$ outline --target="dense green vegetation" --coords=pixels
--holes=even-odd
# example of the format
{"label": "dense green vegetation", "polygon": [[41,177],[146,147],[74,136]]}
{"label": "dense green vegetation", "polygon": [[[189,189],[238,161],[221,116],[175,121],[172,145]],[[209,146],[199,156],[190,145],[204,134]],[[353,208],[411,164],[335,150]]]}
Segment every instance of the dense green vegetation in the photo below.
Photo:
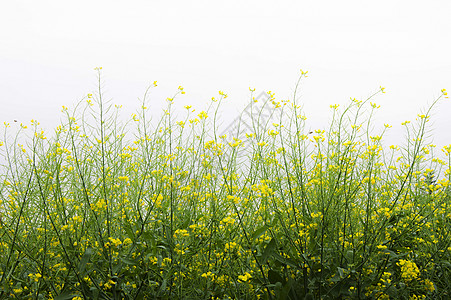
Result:
{"label": "dense green vegetation", "polygon": [[[383,91],[383,87],[364,102],[354,99],[341,110],[337,105],[331,106],[332,121],[327,131],[317,130],[309,134],[305,128],[305,119],[295,95],[291,101],[279,101],[270,93],[268,102],[254,108],[243,137],[218,135],[217,110],[227,95],[221,92],[205,111],[196,112],[186,105],[186,116],[180,119],[174,113],[177,95],[184,92],[181,86],[158,121],[151,121],[147,98],[155,84],[146,91],[140,110],[126,123],[119,122],[118,108],[103,100],[101,87],[72,110],[64,108],[65,120],[50,137],[39,129],[37,121],[11,135],[9,125],[5,126],[0,152],[5,162],[0,177],[0,298],[39,299],[358,299],[448,299],[451,291],[451,219],[450,162],[451,145],[443,149],[445,162],[435,154],[435,146],[427,143],[428,121],[433,106],[447,95],[445,90],[415,122],[405,122],[406,137],[403,145],[386,147],[382,144],[384,132],[373,133],[371,120],[377,105],[369,101]],[[272,110],[274,122],[261,122],[259,109],[266,105]],[[302,71],[296,90],[306,73]]]}

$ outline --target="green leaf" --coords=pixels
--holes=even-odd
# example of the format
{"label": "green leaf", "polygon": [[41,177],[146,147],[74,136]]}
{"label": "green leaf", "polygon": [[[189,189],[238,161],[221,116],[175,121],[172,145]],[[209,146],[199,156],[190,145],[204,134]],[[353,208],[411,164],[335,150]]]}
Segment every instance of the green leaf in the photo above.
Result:
{"label": "green leaf", "polygon": [[278,299],[282,299],[282,300],[290,298],[291,299],[296,299],[298,298],[294,296],[293,298],[288,296],[290,293],[290,291],[292,295],[293,294],[292,287],[292,282],[290,281],[285,284],[280,292]]}
{"label": "green leaf", "polygon": [[294,261],[290,259],[283,257],[277,253],[275,252],[273,255],[274,258],[278,261],[286,265],[288,265],[293,268],[298,269],[299,267],[299,265]]}
{"label": "green leaf", "polygon": [[117,273],[121,270],[122,266],[122,263],[119,263],[115,265],[115,267],[114,265],[112,269],[113,273]]}
{"label": "green leaf", "polygon": [[266,247],[263,253],[261,259],[263,264],[264,263],[265,263],[269,257],[273,255],[277,244],[276,243],[276,242],[273,237]]}
{"label": "green leaf", "polygon": [[252,233],[251,238],[252,241],[258,238],[266,232],[266,231],[269,227],[265,225],[261,227],[256,230]]}
{"label": "green leaf", "polygon": [[332,277],[328,279],[332,282],[338,282],[342,280],[342,278],[337,274],[336,274]]}
{"label": "green leaf", "polygon": [[67,291],[65,292],[64,292],[54,298],[56,300],[67,300],[71,299],[75,296],[77,295],[73,295],[72,292],[68,291]]}
{"label": "green leaf", "polygon": [[87,247],[89,248],[86,248],[85,252],[82,257],[79,266],[79,272],[80,274],[84,274],[85,269],[88,262],[89,262],[90,258],[91,257],[93,253],[93,249],[91,247]]}
{"label": "green leaf", "polygon": [[186,229],[192,221],[191,218],[188,217],[183,223],[181,227],[181,229]]}
{"label": "green leaf", "polygon": [[132,228],[130,224],[128,223],[126,223],[124,227],[124,231],[125,230],[127,235],[130,239],[134,240],[135,236]]}
{"label": "green leaf", "polygon": [[93,296],[92,295],[93,299],[99,299],[100,291],[95,287],[91,287],[90,290]]}
{"label": "green leaf", "polygon": [[135,260],[131,260],[127,258],[121,258],[121,261],[126,264],[131,265],[136,265],[137,263]]}
{"label": "green leaf", "polygon": [[270,282],[270,283],[274,284],[278,282],[285,284],[286,281],[285,280],[279,273],[271,269],[268,272],[268,278]]}

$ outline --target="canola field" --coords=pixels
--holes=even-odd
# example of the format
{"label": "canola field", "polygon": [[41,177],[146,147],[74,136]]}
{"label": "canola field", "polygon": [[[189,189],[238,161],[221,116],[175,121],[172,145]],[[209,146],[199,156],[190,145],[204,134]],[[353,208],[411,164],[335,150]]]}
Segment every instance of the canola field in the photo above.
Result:
{"label": "canola field", "polygon": [[[451,288],[451,144],[441,149],[428,143],[430,114],[440,101],[449,101],[446,90],[415,120],[403,122],[406,134],[400,145],[385,145],[382,138],[391,125],[384,124],[379,131],[373,129],[372,118],[379,106],[372,100],[385,90],[381,88],[366,100],[353,99],[344,106],[332,105],[330,111],[331,121],[327,130],[306,131],[306,119],[295,94],[291,100],[278,100],[270,91],[266,103],[259,103],[251,92],[251,117],[243,121],[243,131],[234,136],[219,133],[217,122],[219,109],[227,97],[223,91],[213,98],[203,112],[185,105],[184,115],[174,113],[178,98],[185,90],[181,87],[167,102],[167,108],[158,120],[150,119],[152,109],[148,99],[157,82],[146,91],[139,109],[128,122],[120,122],[119,108],[104,100],[101,88],[88,96],[73,109],[63,107],[64,121],[51,133],[42,132],[36,120],[28,126],[22,124],[16,133],[5,123],[0,142],[2,161],[0,180],[0,299],[380,299],[449,299]],[[262,120],[262,106],[272,112],[271,121]],[[302,72],[297,85],[306,77],[307,72]],[[101,70],[97,69],[100,83]]]}

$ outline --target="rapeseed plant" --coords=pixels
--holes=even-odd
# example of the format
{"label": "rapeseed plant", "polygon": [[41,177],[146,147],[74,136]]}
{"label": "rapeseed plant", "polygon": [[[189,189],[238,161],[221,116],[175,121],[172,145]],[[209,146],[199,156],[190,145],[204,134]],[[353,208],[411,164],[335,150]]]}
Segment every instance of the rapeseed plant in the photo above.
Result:
{"label": "rapeseed plant", "polygon": [[[29,128],[22,123],[15,136],[10,135],[11,126],[6,122],[0,148],[4,161],[0,182],[0,298],[121,299],[152,298],[279,299],[417,299],[450,297],[451,219],[450,185],[451,175],[451,145],[443,148],[444,159],[435,155],[435,146],[427,143],[428,124],[432,109],[441,98],[447,98],[446,90],[413,122],[403,122],[407,137],[404,145],[383,145],[384,134],[391,126],[385,123],[382,132],[371,132],[373,115],[379,107],[372,99],[386,90],[382,87],[366,100],[351,99],[347,106],[331,105],[332,120],[328,129],[305,130],[306,118],[296,100],[301,80],[308,74],[302,70],[292,100],[278,100],[272,91],[267,92],[267,104],[276,120],[264,122],[251,87],[250,108],[260,114],[251,114],[243,134],[218,134],[218,109],[228,94],[222,91],[210,101],[208,108],[196,113],[189,104],[185,107],[183,120],[176,115],[177,97],[186,93],[181,85],[172,97],[167,98],[167,108],[160,119],[152,122],[147,98],[158,83],[153,83],[146,91],[139,109],[125,125],[118,120],[120,107],[105,101],[101,87],[101,68],[97,68],[99,89],[89,95],[73,110],[63,107],[66,118],[51,137],[39,127],[39,123],[33,119]],[[22,142],[22,137],[27,131],[29,140]]]}

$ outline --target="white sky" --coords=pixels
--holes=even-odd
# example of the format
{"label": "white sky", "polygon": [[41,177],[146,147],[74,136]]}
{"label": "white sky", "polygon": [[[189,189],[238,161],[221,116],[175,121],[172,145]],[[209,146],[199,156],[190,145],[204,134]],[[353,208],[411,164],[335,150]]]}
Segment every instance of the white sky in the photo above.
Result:
{"label": "white sky", "polygon": [[[374,100],[382,106],[377,115],[379,124],[388,123],[394,126],[387,142],[400,143],[403,136],[401,122],[415,119],[416,115],[439,95],[443,87],[451,91],[451,1],[398,1],[394,0],[370,1],[263,1],[112,1],[75,1],[15,0],[0,2],[0,121],[11,122],[15,119],[26,124],[32,119],[38,119],[45,128],[52,128],[58,124],[62,105],[71,106],[96,87],[94,67],[103,66],[106,95],[118,104],[125,104],[127,115],[139,107],[137,98],[142,96],[147,85],[155,80],[159,83],[152,100],[159,109],[181,84],[187,93],[177,100],[201,108],[221,89],[230,95],[224,105],[230,119],[234,118],[238,109],[244,107],[249,101],[249,87],[255,87],[257,92],[272,90],[279,100],[291,97],[300,69],[309,70],[309,77],[304,81],[301,92],[305,113],[314,126],[322,127],[331,117],[329,104],[346,104],[351,96],[362,100],[383,85],[387,92]],[[446,99],[434,110],[434,142],[439,146],[451,144],[451,99]]]}

